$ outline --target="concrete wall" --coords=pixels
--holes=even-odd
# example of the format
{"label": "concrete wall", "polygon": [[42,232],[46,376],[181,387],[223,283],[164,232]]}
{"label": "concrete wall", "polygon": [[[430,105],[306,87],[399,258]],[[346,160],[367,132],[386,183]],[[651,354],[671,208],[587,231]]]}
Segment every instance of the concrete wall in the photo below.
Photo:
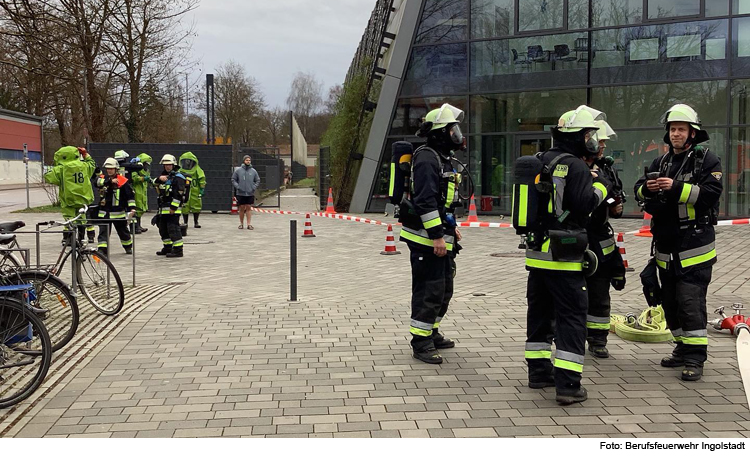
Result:
{"label": "concrete wall", "polygon": [[[13,160],[0,160],[0,186],[17,185],[25,185],[26,181],[26,165],[23,161]],[[40,183],[42,176],[42,163],[39,161],[29,161],[29,184]]]}

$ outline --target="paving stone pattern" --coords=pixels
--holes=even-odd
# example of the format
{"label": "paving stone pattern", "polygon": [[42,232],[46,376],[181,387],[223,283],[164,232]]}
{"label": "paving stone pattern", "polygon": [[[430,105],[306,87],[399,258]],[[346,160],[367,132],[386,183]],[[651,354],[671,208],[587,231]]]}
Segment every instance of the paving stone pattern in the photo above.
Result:
{"label": "paving stone pattern", "polygon": [[[144,285],[185,282],[170,288],[94,352],[52,397],[45,398],[12,426],[0,424],[3,435],[26,437],[462,437],[747,437],[750,432],[750,415],[737,368],[734,337],[710,330],[710,355],[702,382],[681,382],[678,369],[661,368],[658,361],[672,350],[671,344],[638,344],[610,336],[610,360],[586,358],[584,381],[590,399],[581,405],[561,407],[554,402],[554,389],[527,389],[523,349],[525,337],[525,273],[516,235],[509,229],[465,229],[464,251],[459,255],[455,298],[442,330],[457,341],[457,348],[443,351],[444,365],[429,366],[411,358],[408,333],[410,286],[408,249],[398,242],[399,256],[382,256],[386,233],[384,227],[313,217],[315,238],[299,238],[299,302],[289,302],[289,219],[298,219],[298,235],[302,233],[305,217],[253,214],[254,231],[237,230],[238,218],[227,215],[202,215],[202,230],[189,229],[183,260],[170,260],[153,255],[161,245],[155,229],[137,237],[138,283]],[[750,236],[746,226],[718,228],[719,257],[708,299],[710,309],[743,301],[750,307]],[[640,312],[645,306],[637,273],[629,273],[626,290],[612,293],[615,313]],[[639,272],[648,257],[650,240],[627,235],[626,246],[631,265]],[[311,190],[289,190],[281,205],[286,210],[307,210],[316,204]],[[127,285],[131,283],[128,258],[114,246],[112,255]],[[44,236],[43,256],[50,261],[59,245],[58,236]],[[637,230],[640,220],[622,220],[614,224],[619,231]],[[17,215],[31,225],[50,216]]]}

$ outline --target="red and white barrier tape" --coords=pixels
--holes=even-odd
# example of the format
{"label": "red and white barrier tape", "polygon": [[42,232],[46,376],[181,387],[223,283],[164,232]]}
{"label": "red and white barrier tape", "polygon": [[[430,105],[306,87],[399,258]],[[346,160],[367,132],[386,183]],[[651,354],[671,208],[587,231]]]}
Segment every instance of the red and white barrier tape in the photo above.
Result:
{"label": "red and white barrier tape", "polygon": [[746,225],[750,224],[750,219],[744,219],[724,220],[718,221],[717,225],[719,226],[738,225]]}
{"label": "red and white barrier tape", "polygon": [[478,228],[512,228],[512,224],[502,223],[478,222],[461,222],[457,224],[459,227]]}

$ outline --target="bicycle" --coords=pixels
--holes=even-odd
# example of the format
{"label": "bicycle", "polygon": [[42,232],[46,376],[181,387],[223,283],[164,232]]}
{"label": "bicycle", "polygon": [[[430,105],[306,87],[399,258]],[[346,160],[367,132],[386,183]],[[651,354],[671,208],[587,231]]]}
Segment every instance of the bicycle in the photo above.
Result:
{"label": "bicycle", "polygon": [[[78,286],[82,293],[97,311],[105,315],[115,315],[121,310],[124,304],[124,288],[120,277],[114,266],[106,256],[94,249],[89,248],[78,237],[75,244],[76,258],[76,274]],[[55,263],[51,266],[41,270],[48,270],[52,275],[59,277],[73,251],[73,243],[72,239],[75,233],[72,229],[77,227],[76,222],[89,210],[85,207],[79,211],[79,215],[64,222],[51,221],[38,223],[42,226],[61,226],[65,228],[61,251]],[[0,250],[0,266],[7,263],[17,268],[23,268],[11,250],[18,249],[18,243],[13,234],[11,239],[6,239],[5,243],[8,247]],[[0,235],[0,244],[3,244],[2,235]],[[1,228],[10,224],[0,224]],[[23,222],[14,222],[19,223],[23,226]]]}
{"label": "bicycle", "polygon": [[[33,297],[33,286],[23,285],[0,286],[0,294],[3,298],[0,302],[0,409],[11,406],[27,398],[42,384],[51,364],[52,348],[50,337],[39,315],[43,315],[45,311],[33,307],[29,303]],[[21,295],[20,299],[9,297],[14,294]]]}

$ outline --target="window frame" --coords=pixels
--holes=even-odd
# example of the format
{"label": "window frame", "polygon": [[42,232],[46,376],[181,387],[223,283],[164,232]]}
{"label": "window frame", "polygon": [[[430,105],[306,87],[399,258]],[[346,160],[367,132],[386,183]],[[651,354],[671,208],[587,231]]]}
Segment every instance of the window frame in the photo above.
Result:
{"label": "window frame", "polygon": [[[524,31],[520,30],[520,0],[514,0],[514,36],[530,36],[545,35],[553,33],[565,32],[568,31],[568,7],[569,0],[562,0],[563,4],[563,11],[562,24],[560,28],[539,29]],[[589,3],[589,9],[590,7],[590,1]]]}
{"label": "window frame", "polygon": [[699,13],[696,15],[675,16],[651,18],[649,16],[649,2],[652,0],[643,0],[643,11],[641,23],[633,23],[637,24],[662,23],[671,21],[680,22],[706,18],[705,14],[706,10],[706,0],[699,0]]}

